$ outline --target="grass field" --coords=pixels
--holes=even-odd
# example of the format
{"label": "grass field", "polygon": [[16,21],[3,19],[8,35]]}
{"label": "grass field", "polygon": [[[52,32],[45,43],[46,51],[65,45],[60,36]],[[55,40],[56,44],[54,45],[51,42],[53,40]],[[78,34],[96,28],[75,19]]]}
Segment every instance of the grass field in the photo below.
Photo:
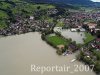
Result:
{"label": "grass field", "polygon": [[84,42],[85,44],[93,40],[95,37],[93,36],[89,33],[85,32],[85,35],[86,39],[84,39]]}
{"label": "grass field", "polygon": [[8,18],[8,16],[6,12],[0,10],[0,19]]}
{"label": "grass field", "polygon": [[64,23],[62,22],[58,22],[56,26],[59,27],[63,27],[64,25]]}
{"label": "grass field", "polygon": [[[20,3],[19,5],[18,3],[16,7],[12,9],[13,14],[20,13],[22,13],[22,9],[23,10],[29,13],[30,14],[35,11],[38,10],[44,10],[50,8],[56,8],[52,5],[42,4],[30,4],[32,3],[22,4]],[[40,7],[39,8],[39,9],[36,8]],[[20,9],[20,7],[21,7],[21,8]]]}
{"label": "grass field", "polygon": [[59,36],[55,35],[56,36],[47,36],[47,40],[51,43],[56,46],[59,45],[64,45],[68,44],[67,40],[66,40]]}

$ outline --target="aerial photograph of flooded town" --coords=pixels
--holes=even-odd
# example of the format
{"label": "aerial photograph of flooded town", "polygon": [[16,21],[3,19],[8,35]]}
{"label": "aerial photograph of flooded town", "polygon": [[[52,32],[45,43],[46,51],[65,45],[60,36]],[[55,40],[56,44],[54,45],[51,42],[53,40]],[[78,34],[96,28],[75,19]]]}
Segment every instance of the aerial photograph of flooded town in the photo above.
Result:
{"label": "aerial photograph of flooded town", "polygon": [[0,75],[100,75],[100,0],[0,0]]}

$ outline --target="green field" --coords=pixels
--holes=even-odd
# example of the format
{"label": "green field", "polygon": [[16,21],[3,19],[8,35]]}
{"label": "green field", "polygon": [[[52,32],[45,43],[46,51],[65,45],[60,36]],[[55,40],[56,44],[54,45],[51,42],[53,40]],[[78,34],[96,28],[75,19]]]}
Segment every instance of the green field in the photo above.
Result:
{"label": "green field", "polygon": [[68,44],[68,41],[65,39],[59,36],[55,35],[56,36],[47,36],[47,40],[51,43],[56,46],[59,45],[64,45]]}
{"label": "green field", "polygon": [[34,4],[30,3],[24,4],[25,3],[21,4],[23,3],[18,3],[16,7],[12,9],[13,14],[20,13],[22,13],[24,10],[24,14],[25,12],[29,14],[33,14],[34,11],[39,10],[44,10],[50,8],[56,8],[54,6],[45,4]]}
{"label": "green field", "polygon": [[62,22],[57,22],[57,25],[55,26],[59,27],[63,27],[64,25],[64,23]]}
{"label": "green field", "polygon": [[85,32],[85,35],[86,39],[85,37],[84,42],[85,44],[93,40],[94,39],[96,38],[89,33]]}

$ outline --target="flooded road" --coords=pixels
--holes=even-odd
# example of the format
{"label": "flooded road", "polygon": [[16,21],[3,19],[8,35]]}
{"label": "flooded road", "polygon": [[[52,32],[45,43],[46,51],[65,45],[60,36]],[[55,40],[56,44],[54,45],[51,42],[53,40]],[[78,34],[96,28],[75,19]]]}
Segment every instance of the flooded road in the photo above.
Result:
{"label": "flooded road", "polygon": [[69,72],[46,72],[42,75],[95,75],[95,73],[90,71],[86,72],[86,71],[81,72],[79,71],[74,73],[74,69],[76,68],[72,66],[77,65],[83,65],[83,66],[85,65],[80,62],[76,61],[72,63],[71,64],[71,60],[75,58],[75,54],[67,56],[59,56],[56,54],[56,50],[47,44],[45,42],[41,40],[41,35],[37,32],[33,33],[29,33],[20,35],[4,37],[5,38],[0,38],[0,75],[41,75],[41,73],[39,72],[31,72],[31,64],[34,64],[40,66],[48,66],[48,65],[50,66],[61,65],[61,66],[66,65],[71,66],[71,70],[70,68]]}

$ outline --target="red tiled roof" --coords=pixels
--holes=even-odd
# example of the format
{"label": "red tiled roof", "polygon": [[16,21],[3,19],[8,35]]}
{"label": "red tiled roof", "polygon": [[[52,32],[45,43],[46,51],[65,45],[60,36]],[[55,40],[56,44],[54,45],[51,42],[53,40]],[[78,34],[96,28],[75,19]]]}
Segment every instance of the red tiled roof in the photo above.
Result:
{"label": "red tiled roof", "polygon": [[95,39],[98,41],[100,41],[100,38]]}

